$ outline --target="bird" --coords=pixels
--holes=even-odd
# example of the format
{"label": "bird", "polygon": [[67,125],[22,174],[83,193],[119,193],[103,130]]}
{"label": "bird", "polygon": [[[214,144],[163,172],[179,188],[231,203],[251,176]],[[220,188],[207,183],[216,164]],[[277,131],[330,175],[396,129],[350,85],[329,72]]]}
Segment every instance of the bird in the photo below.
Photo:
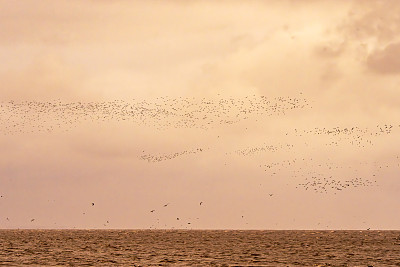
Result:
{"label": "bird", "polygon": [[155,210],[154,209],[149,212],[152,212],[152,214]]}
{"label": "bird", "polygon": [[166,207],[171,203],[167,203],[166,205],[165,203],[163,207]]}
{"label": "bird", "polygon": [[92,202],[91,205],[94,206],[96,204]]}
{"label": "bird", "polygon": [[36,220],[34,219],[29,220],[32,222]]}
{"label": "bird", "polygon": [[199,205],[202,205],[203,202],[200,202]]}

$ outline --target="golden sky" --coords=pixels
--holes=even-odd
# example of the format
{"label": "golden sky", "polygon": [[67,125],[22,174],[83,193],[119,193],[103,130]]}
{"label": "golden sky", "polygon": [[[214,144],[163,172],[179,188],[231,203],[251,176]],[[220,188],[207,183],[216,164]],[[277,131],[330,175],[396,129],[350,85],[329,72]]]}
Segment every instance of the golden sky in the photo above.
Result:
{"label": "golden sky", "polygon": [[[318,229],[399,229],[400,155],[400,3],[393,1],[297,1],[160,1],[94,0],[90,1],[34,0],[18,1],[0,0],[0,196],[0,228],[149,228]],[[298,100],[309,105],[279,113],[262,110],[264,98],[270,100],[269,104],[282,103],[279,97]],[[122,114],[125,107],[142,111],[143,118]],[[97,104],[95,114],[88,115],[88,103]],[[52,103],[53,107],[38,108],[37,103]],[[67,105],[75,106],[74,112],[64,112]],[[257,112],[245,113],[257,104]]]}

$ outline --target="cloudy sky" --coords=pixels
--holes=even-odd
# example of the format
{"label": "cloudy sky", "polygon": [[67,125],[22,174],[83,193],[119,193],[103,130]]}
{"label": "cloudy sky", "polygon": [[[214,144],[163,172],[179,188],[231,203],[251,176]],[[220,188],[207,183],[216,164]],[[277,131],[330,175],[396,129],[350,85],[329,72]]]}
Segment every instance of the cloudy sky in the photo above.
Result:
{"label": "cloudy sky", "polygon": [[[0,102],[0,224],[0,228],[124,228],[279,229],[400,229],[400,150],[400,3],[393,1],[158,1],[94,0],[90,1],[34,0],[18,1],[0,0]],[[279,114],[251,114],[237,122],[202,126],[200,120],[187,127],[176,127],[177,121],[168,117],[160,119],[165,127],[114,117],[103,120],[94,118],[82,120],[69,112],[57,125],[60,114],[43,115],[36,109],[27,112],[36,118],[24,123],[16,103],[102,103],[118,100],[131,105],[164,103],[168,109],[173,102],[182,114],[186,111],[173,99],[188,99],[200,107],[207,101],[230,99],[247,106],[263,97],[273,100],[282,97],[305,100],[309,105]],[[47,131],[37,130],[45,123],[54,125]],[[205,108],[201,116],[209,116]],[[213,114],[222,114],[218,108]]]}

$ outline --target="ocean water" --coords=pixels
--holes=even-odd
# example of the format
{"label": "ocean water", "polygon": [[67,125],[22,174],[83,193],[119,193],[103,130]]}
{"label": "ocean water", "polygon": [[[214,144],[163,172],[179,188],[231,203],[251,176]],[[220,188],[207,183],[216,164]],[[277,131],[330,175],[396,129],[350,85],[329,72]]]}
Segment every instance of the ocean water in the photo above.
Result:
{"label": "ocean water", "polygon": [[217,230],[0,230],[0,265],[6,266],[39,265],[108,266],[112,265],[127,266],[400,266],[400,231],[247,231],[231,230],[227,231]]}

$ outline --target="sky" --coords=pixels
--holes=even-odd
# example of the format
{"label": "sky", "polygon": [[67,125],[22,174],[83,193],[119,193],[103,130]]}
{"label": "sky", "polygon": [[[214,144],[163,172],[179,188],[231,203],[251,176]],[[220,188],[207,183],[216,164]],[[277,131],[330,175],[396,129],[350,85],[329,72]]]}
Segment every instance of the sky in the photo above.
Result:
{"label": "sky", "polygon": [[400,137],[400,3],[393,1],[293,1],[156,1],[98,0],[76,1],[30,0],[22,1],[0,0],[0,228],[17,228],[248,229],[400,229]]}

